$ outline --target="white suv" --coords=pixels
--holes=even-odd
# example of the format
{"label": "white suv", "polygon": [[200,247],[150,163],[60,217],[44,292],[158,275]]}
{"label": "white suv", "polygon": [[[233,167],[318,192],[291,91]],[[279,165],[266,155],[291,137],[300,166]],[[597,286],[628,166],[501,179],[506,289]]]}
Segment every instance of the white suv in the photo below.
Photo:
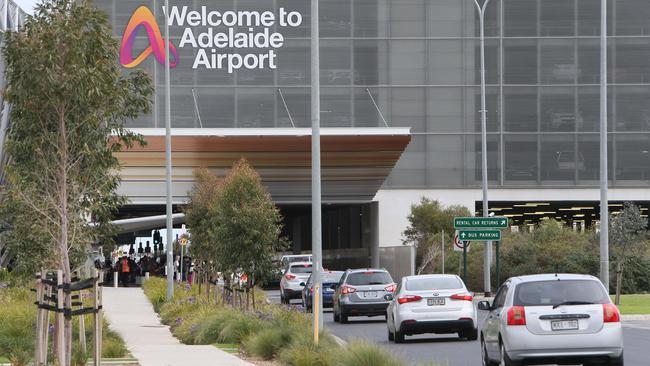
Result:
{"label": "white suv", "polygon": [[490,311],[481,332],[481,346],[483,365],[563,364],[606,365],[624,365],[623,356],[623,342],[619,311],[611,301],[602,283],[594,276],[569,274],[545,274],[510,278],[500,287],[492,304],[486,301],[478,302],[479,309]]}
{"label": "white suv", "polygon": [[410,335],[428,333],[457,333],[462,338],[469,340],[476,340],[478,335],[477,326],[477,312],[473,300],[473,296],[467,289],[460,277],[453,275],[421,275],[404,277],[399,284],[397,290],[390,303],[387,310],[388,339],[397,343],[403,342],[405,335]]}
{"label": "white suv", "polygon": [[294,262],[288,264],[284,272],[280,282],[280,288],[281,302],[284,304],[289,304],[291,299],[298,299],[302,297],[302,292],[304,284],[312,273],[312,262]]}

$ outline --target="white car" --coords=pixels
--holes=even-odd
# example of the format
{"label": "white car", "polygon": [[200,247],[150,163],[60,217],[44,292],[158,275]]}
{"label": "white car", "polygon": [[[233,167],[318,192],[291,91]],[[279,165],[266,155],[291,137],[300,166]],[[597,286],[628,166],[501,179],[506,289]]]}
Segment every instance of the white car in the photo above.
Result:
{"label": "white car", "polygon": [[284,272],[280,282],[280,288],[281,302],[284,304],[289,304],[291,299],[300,299],[302,296],[302,291],[304,284],[312,273],[312,262],[294,262],[288,264]]}
{"label": "white car", "polygon": [[472,294],[468,291],[461,278],[455,275],[442,275],[435,274],[403,277],[394,296],[387,295],[388,298],[392,298],[387,310],[388,339],[397,343],[403,342],[406,335],[411,335],[427,333],[438,333],[442,334],[457,333],[462,338],[469,340],[476,340],[478,335],[477,324],[477,313]]}
{"label": "white car", "polygon": [[545,274],[510,278],[500,287],[492,304],[487,301],[479,301],[479,309],[489,311],[481,332],[481,345],[483,365],[563,364],[605,365],[624,365],[623,356],[623,342],[619,311],[611,301],[602,283],[594,276],[569,274]]}

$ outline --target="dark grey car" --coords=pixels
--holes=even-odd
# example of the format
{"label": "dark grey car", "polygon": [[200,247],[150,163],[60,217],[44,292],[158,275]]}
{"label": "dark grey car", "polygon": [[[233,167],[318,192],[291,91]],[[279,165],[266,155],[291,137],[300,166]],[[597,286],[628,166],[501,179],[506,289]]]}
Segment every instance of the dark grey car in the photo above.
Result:
{"label": "dark grey car", "polygon": [[396,286],[389,272],[384,269],[378,269],[368,268],[366,269],[356,269],[352,270],[348,269],[343,275],[336,288],[333,300],[334,319],[336,322],[347,323],[349,316],[375,316],[382,315],[386,316],[386,312],[389,302],[385,296],[395,292]]}

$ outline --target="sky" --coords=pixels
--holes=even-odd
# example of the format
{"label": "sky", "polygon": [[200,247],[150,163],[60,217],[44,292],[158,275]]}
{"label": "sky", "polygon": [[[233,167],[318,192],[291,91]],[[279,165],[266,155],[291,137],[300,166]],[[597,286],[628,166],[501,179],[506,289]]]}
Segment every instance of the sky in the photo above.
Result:
{"label": "sky", "polygon": [[27,13],[29,14],[33,14],[33,8],[37,1],[38,0],[13,0],[17,5]]}

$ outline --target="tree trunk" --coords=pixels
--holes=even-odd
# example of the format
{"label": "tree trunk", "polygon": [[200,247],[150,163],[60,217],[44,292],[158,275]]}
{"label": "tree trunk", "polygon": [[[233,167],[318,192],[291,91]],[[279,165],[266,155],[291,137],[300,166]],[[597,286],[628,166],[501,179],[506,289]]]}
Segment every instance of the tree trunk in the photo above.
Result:
{"label": "tree trunk", "polygon": [[255,296],[255,283],[253,279],[252,284],[252,295],[251,293],[252,299],[252,303],[253,311],[256,311]]}
{"label": "tree trunk", "polygon": [[206,298],[209,303],[210,301],[210,293],[211,281],[210,283],[211,278],[206,272],[205,276],[207,280],[206,283]]}
{"label": "tree trunk", "polygon": [[615,303],[617,306],[620,305],[620,300],[622,283],[623,273],[623,265],[622,260],[619,260],[618,265],[617,263],[616,282],[616,290]]}

